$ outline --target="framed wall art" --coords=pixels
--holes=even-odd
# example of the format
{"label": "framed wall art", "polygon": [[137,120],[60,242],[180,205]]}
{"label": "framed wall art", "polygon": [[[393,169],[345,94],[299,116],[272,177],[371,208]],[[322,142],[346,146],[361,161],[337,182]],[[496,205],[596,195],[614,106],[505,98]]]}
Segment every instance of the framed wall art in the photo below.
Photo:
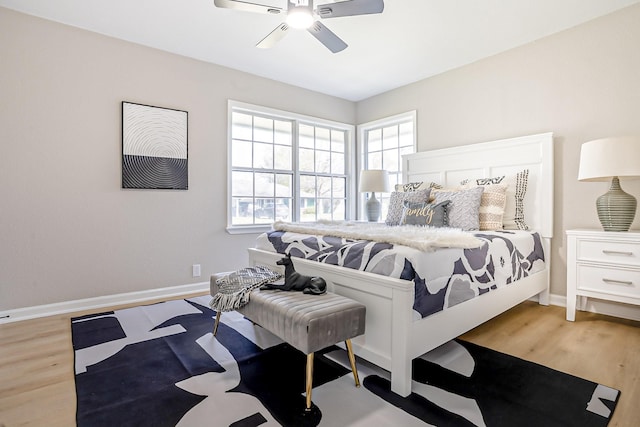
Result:
{"label": "framed wall art", "polygon": [[133,189],[167,189],[188,190],[188,113],[184,111],[145,105],[122,101],[122,188]]}

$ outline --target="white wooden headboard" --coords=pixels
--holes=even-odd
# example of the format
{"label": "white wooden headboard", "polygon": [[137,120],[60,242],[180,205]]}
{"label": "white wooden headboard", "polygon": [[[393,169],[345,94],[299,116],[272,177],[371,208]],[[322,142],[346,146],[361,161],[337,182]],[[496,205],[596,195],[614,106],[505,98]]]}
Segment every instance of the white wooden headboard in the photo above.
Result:
{"label": "white wooden headboard", "polygon": [[431,181],[450,187],[458,186],[462,180],[513,174],[529,168],[529,179],[524,201],[525,220],[531,229],[540,232],[542,237],[549,238],[553,237],[553,133],[539,134],[455,147],[420,152],[403,156],[403,182]]}

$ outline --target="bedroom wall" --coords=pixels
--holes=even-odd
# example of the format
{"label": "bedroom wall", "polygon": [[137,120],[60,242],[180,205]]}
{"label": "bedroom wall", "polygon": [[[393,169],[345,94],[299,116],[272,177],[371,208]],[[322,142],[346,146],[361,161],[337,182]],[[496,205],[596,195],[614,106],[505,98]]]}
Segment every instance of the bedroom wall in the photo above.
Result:
{"label": "bedroom wall", "polygon": [[[601,228],[596,214],[595,199],[608,190],[608,183],[586,183],[577,181],[580,148],[582,143],[603,137],[623,135],[640,135],[640,56],[637,51],[640,44],[640,5],[636,5],[535,42],[460,68],[368,99],[358,103],[357,124],[414,109],[418,112],[418,151],[553,131],[555,146],[554,238],[552,244],[552,274],[551,293],[566,296],[566,241],[565,230],[575,228]],[[623,189],[640,199],[640,180],[622,182]],[[635,219],[631,229],[640,230],[640,212]]]}
{"label": "bedroom wall", "polygon": [[[0,8],[0,207],[0,311],[23,307],[208,281],[211,272],[246,266],[246,248],[252,246],[256,235],[229,235],[226,231],[226,142],[227,98],[348,123],[355,123],[355,103],[133,44]],[[121,190],[121,104],[122,100],[189,111],[189,191]],[[191,264],[202,264],[202,277],[191,278]]]}

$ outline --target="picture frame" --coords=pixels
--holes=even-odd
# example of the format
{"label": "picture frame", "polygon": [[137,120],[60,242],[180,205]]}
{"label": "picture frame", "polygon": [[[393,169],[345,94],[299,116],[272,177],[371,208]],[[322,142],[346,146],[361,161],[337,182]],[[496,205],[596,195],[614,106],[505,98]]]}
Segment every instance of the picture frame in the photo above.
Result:
{"label": "picture frame", "polygon": [[159,107],[122,101],[122,189],[155,189],[188,190],[188,111]]}

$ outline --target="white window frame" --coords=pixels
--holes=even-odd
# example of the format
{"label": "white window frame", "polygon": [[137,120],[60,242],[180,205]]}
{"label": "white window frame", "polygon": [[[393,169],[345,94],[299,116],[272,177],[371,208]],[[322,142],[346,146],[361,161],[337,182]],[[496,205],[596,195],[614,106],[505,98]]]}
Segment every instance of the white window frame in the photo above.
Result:
{"label": "white window frame", "polygon": [[[411,121],[413,129],[413,152],[417,152],[417,110],[412,110],[406,112],[361,124],[357,126],[358,140],[358,161],[357,166],[359,171],[363,170],[368,168],[367,162],[368,154],[367,143],[368,145],[368,136],[369,132]],[[361,193],[358,198],[357,205],[358,219],[366,219],[366,194]],[[402,175],[402,161],[399,165],[400,178]],[[390,182],[391,190],[393,192],[393,182]],[[384,221],[383,216],[379,221]],[[359,181],[359,172],[357,178]]]}
{"label": "white window frame", "polygon": [[226,229],[229,234],[237,234],[260,233],[271,229],[271,224],[232,225],[232,173],[233,169],[232,162],[232,112],[237,111],[244,111],[250,114],[271,116],[275,118],[294,121],[292,149],[293,159],[292,221],[297,221],[297,208],[300,202],[299,185],[301,172],[298,167],[298,123],[314,126],[324,126],[345,131],[345,158],[346,194],[345,215],[347,219],[354,219],[356,210],[356,180],[352,176],[357,161],[354,137],[355,137],[355,126],[343,123],[253,104],[228,99],[227,136],[227,225]]}

